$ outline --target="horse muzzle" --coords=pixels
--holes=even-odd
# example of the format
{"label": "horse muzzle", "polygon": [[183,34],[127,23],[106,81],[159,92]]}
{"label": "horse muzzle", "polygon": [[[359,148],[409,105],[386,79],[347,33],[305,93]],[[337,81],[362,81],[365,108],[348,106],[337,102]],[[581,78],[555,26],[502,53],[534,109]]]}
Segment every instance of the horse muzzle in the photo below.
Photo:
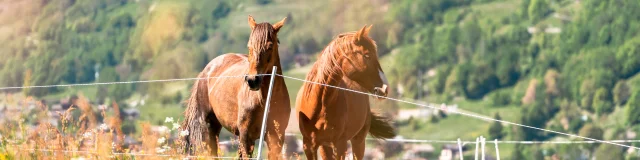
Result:
{"label": "horse muzzle", "polygon": [[380,96],[382,97],[376,97],[378,98],[376,99],[380,100],[385,98],[381,98],[384,97],[386,97],[388,93],[388,87],[385,83],[382,87],[375,87],[374,90],[374,94]]}
{"label": "horse muzzle", "polygon": [[260,84],[262,79],[261,76],[246,76],[245,79],[250,90],[255,91],[259,90],[260,88]]}

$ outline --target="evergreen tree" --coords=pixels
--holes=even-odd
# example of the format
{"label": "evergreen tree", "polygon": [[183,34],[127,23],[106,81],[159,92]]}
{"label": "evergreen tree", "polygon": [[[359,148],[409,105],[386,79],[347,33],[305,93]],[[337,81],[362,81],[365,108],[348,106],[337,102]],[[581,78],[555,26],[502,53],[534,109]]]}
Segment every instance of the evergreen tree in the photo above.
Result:
{"label": "evergreen tree", "polygon": [[[500,139],[504,138],[505,134],[505,133],[503,130],[504,127],[502,126],[501,122],[496,121],[490,126],[489,131],[489,137],[491,140],[496,139]],[[497,112],[494,117],[494,119],[499,120],[501,120],[501,118]]]}

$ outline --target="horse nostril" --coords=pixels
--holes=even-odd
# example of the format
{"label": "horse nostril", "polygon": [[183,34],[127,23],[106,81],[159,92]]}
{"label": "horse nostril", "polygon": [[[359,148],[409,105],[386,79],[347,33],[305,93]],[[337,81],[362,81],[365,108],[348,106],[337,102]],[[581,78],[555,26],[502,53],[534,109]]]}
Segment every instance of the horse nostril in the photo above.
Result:
{"label": "horse nostril", "polygon": [[254,76],[250,77],[248,76],[244,79],[246,79],[247,84],[251,90],[257,90],[259,89],[259,85],[261,81],[261,78],[259,77]]}

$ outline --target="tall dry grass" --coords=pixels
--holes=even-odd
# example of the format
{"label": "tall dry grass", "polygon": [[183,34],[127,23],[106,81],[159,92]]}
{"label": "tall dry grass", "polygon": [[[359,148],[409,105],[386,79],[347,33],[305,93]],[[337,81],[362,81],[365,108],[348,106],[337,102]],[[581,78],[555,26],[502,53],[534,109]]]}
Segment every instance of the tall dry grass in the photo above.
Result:
{"label": "tall dry grass", "polygon": [[[163,126],[153,126],[147,122],[141,123],[143,133],[138,137],[130,137],[137,142],[126,142],[127,137],[122,130],[122,120],[118,105],[114,102],[112,106],[104,110],[97,110],[82,94],[77,101],[67,110],[55,113],[59,117],[57,126],[51,121],[53,116],[46,105],[40,103],[30,112],[23,114],[19,118],[9,119],[5,118],[4,124],[0,126],[0,160],[9,159],[134,159],[161,159],[184,158],[188,156],[179,154],[177,141],[180,131],[173,125],[180,123],[168,117]],[[21,104],[25,105],[35,100],[28,98]],[[28,116],[35,117],[34,122],[27,122]],[[194,156],[209,156],[205,152]],[[101,123],[97,115],[104,117]],[[25,109],[27,106],[20,106],[15,108]],[[0,112],[8,112],[0,110]]]}

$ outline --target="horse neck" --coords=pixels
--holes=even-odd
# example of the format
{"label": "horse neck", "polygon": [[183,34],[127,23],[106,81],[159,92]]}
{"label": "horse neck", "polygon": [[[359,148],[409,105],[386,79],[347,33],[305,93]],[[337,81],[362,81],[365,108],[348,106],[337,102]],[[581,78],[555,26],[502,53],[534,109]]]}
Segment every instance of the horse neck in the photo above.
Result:
{"label": "horse neck", "polygon": [[[276,73],[282,75],[282,68],[279,55],[279,50],[278,52],[277,46],[274,52],[275,52],[274,60],[275,62],[274,61],[274,65],[275,67],[276,65],[277,69]],[[269,70],[267,71],[270,71],[266,73],[270,73],[273,71]],[[269,66],[269,67],[273,67],[274,66]]]}
{"label": "horse neck", "polygon": [[[274,61],[275,61],[273,65],[277,67],[277,69],[276,74],[281,75],[283,75],[283,72],[277,48],[275,51],[276,52],[275,54]],[[261,89],[265,91],[267,91],[268,90],[270,81],[269,80],[271,75],[267,76],[265,76],[263,81],[263,85],[261,85]],[[278,88],[278,86],[284,84],[284,80],[282,77],[278,76],[276,76],[274,82],[276,86],[273,87]],[[270,74],[273,72],[271,68],[274,66],[268,66],[269,68],[266,73],[266,74]]]}
{"label": "horse neck", "polygon": [[[338,67],[339,60],[330,56],[335,56],[327,53],[323,53],[320,60],[316,63],[312,69],[307,80],[318,83],[333,86],[339,86],[342,81],[343,76],[340,65]],[[324,91],[331,90],[335,90],[335,88],[321,85],[313,85],[312,83],[313,88],[318,87],[319,90]]]}

